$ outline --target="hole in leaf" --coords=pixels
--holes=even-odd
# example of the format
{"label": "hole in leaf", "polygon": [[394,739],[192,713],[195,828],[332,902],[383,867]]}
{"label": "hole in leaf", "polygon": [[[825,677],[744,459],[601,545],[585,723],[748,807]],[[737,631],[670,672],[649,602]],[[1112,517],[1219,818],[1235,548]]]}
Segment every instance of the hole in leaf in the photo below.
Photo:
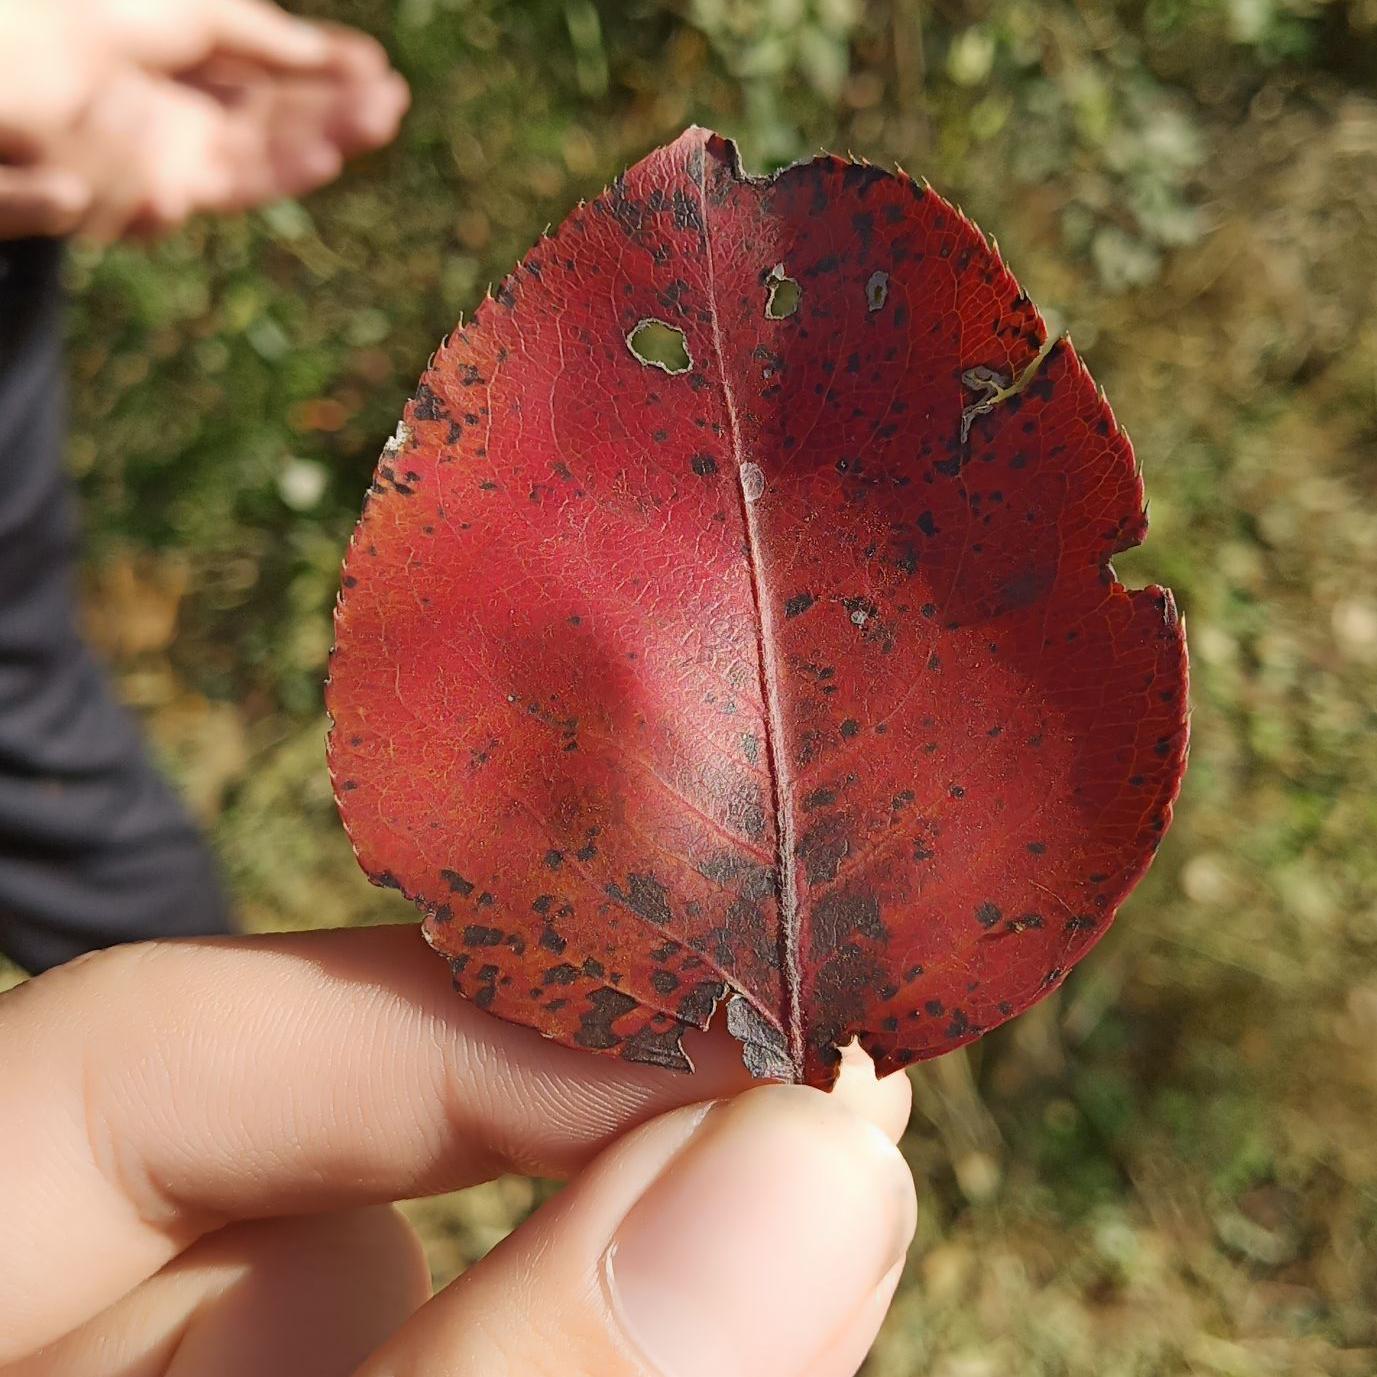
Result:
{"label": "hole in leaf", "polygon": [[883,307],[887,298],[889,277],[887,273],[881,270],[876,270],[868,279],[866,285],[866,292],[868,307],[871,312],[877,311]]}
{"label": "hole in leaf", "polygon": [[657,320],[642,320],[627,337],[628,347],[636,358],[645,365],[657,367],[670,374],[684,373],[692,366],[684,331]]}
{"label": "hole in leaf", "polygon": [[801,288],[797,281],[787,276],[784,269],[784,264],[780,263],[770,270],[765,279],[769,291],[764,312],[767,318],[776,320],[788,318],[797,311],[801,298]]}

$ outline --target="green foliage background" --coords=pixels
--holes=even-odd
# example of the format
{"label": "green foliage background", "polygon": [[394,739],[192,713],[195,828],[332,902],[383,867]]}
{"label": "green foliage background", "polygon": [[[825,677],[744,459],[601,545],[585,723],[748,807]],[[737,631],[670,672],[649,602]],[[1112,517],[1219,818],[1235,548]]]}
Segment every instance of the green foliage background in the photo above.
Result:
{"label": "green foliage background", "polygon": [[[1185,610],[1194,663],[1194,758],[1175,830],[1113,934],[1056,998],[975,1048],[915,1072],[919,1108],[906,1143],[924,1202],[911,1268],[869,1369],[873,1377],[1127,1377],[1131,1374],[1356,1374],[1377,1371],[1377,307],[1377,0],[394,0],[314,3],[381,36],[414,85],[415,107],[401,140],[325,194],[232,223],[198,224],[164,245],[75,258],[71,356],[76,416],[71,455],[87,500],[91,625],[219,847],[248,923],[261,928],[405,919],[406,907],[361,881],[335,819],[323,766],[321,693],[339,558],[375,458],[434,344],[571,204],[692,120],[737,136],[754,168],[829,146],[924,174],[994,234],[1035,300],[1072,332],[1138,446],[1152,500],[1149,544],[1119,563],[1123,578],[1169,582]],[[545,1189],[514,1180],[415,1208],[442,1280],[501,1238]]]}

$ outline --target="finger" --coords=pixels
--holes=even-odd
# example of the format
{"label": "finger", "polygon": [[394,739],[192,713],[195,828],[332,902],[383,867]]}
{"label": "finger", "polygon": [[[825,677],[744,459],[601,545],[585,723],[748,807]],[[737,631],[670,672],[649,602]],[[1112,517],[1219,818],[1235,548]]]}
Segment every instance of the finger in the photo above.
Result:
{"label": "finger", "polygon": [[[303,26],[311,32],[319,60],[308,63],[286,63],[269,61],[238,42],[221,27],[202,30],[193,58],[184,47],[175,64],[179,80],[211,87],[242,85],[286,76],[311,77],[337,84],[341,81],[376,81],[389,75],[395,76],[386,49],[370,34],[335,23],[312,21]],[[168,54],[152,65],[168,69]],[[222,0],[208,0],[212,11],[218,10]]]}
{"label": "finger", "polygon": [[409,89],[398,75],[385,71],[367,78],[270,74],[246,64],[217,61],[200,68],[189,83],[218,101],[226,127],[225,160],[229,173],[224,199],[212,208],[221,211],[240,210],[276,199],[305,195],[337,178],[346,159],[385,145],[394,138],[409,102]]}
{"label": "finger", "polygon": [[[0,1195],[5,1204],[6,1246],[0,1253],[0,1363],[38,1346],[96,1312],[223,1220],[334,1209],[444,1191],[511,1170],[543,1175],[568,1174],[619,1132],[673,1106],[733,1092],[748,1083],[736,1044],[723,1033],[688,1040],[699,1069],[694,1077],[561,1048],[524,1029],[492,1019],[454,993],[446,964],[427,949],[415,925],[404,927],[122,947],[48,973],[0,998],[0,1045],[6,1048],[6,1075],[0,1082]],[[62,1287],[34,1286],[31,1278],[62,1276]]]}
{"label": "finger", "polygon": [[807,1087],[769,1085],[717,1107],[675,1110],[609,1149],[589,1170],[408,1324],[360,1372],[361,1377],[481,1377],[494,1372],[516,1372],[535,1377],[849,1377],[878,1328],[914,1230],[916,1210],[911,1174],[885,1132],[844,1104]]}
{"label": "finger", "polygon": [[59,236],[68,234],[78,225],[89,208],[91,197],[89,185],[75,172],[47,166],[21,167],[0,165],[0,241],[35,236]]}
{"label": "finger", "polygon": [[301,196],[337,178],[346,159],[387,143],[395,135],[409,96],[404,82],[386,77],[360,86],[309,78],[289,78],[241,87],[225,115],[241,138],[234,166],[232,206],[240,208],[285,196]]}
{"label": "finger", "polygon": [[336,33],[322,26],[292,16],[266,0],[209,0],[202,7],[209,34],[208,52],[220,51],[275,67],[300,70],[318,70],[338,60],[339,41]]}
{"label": "finger", "polygon": [[423,1250],[413,1230],[393,1208],[385,1206],[334,1214],[233,1225],[207,1238],[91,1321],[6,1370],[5,1377],[160,1377],[228,1377],[249,1373],[265,1377],[337,1377],[358,1365],[427,1299],[430,1288]]}
{"label": "finger", "polygon": [[334,180],[342,171],[344,160],[340,149],[323,134],[318,124],[303,128],[284,116],[280,105],[266,85],[241,91],[235,103],[226,109],[226,195],[212,208],[220,212],[240,211],[287,197],[300,197]]}
{"label": "finger", "polygon": [[240,58],[266,68],[297,71],[327,70],[337,61],[335,36],[326,26],[293,16],[267,0],[122,0],[118,3],[69,8],[92,11],[79,38],[100,53],[153,72],[181,74],[217,57]]}
{"label": "finger", "polygon": [[394,138],[410,98],[405,82],[384,77],[378,81],[332,86],[306,81],[287,84],[272,97],[264,116],[269,133],[269,165],[281,194],[299,195],[331,181],[339,172],[343,161],[382,146]]}
{"label": "finger", "polygon": [[385,146],[393,140],[410,105],[410,90],[405,80],[395,73],[388,73],[371,81],[350,83],[333,103],[327,128],[330,136],[348,158]]}
{"label": "finger", "polygon": [[328,21],[321,21],[318,26],[325,35],[330,47],[329,66],[334,73],[366,80],[373,79],[389,71],[391,64],[387,51],[379,41],[364,31]]}

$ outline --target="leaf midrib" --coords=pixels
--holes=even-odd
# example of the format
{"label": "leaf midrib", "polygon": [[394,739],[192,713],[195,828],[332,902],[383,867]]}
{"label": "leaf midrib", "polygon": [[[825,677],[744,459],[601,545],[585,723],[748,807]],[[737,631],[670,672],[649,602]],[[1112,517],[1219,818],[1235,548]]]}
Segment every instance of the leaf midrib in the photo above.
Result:
{"label": "leaf midrib", "polygon": [[793,860],[795,845],[793,812],[789,804],[793,791],[785,740],[782,706],[776,663],[771,651],[776,643],[772,603],[770,599],[755,512],[756,503],[747,497],[743,474],[748,459],[743,450],[735,398],[727,370],[717,302],[717,289],[706,184],[708,152],[705,146],[699,150],[698,186],[707,274],[707,294],[714,353],[721,383],[747,543],[749,580],[756,615],[758,680],[765,711],[765,740],[767,771],[770,778],[776,847],[776,890],[780,928],[778,950],[785,997],[785,1034],[796,1080],[804,1078],[804,1045],[801,1002],[800,932],[796,872]]}

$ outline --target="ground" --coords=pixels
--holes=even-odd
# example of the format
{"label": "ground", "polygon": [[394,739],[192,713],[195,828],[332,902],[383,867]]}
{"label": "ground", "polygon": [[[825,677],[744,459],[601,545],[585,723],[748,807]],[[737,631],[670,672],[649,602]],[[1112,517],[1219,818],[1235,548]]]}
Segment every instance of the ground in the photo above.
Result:
{"label": "ground", "polygon": [[[756,169],[825,145],[924,174],[993,233],[1034,299],[1072,334],[1136,444],[1151,498],[1149,543],[1117,564],[1125,581],[1171,584],[1185,613],[1194,667],[1192,761],[1175,828],[1112,934],[1055,998],[973,1048],[914,1072],[918,1109],[904,1145],[920,1184],[923,1217],[907,1276],[867,1372],[873,1377],[1084,1377],[1362,1374],[1377,1364],[1377,455],[1377,107],[1365,84],[1377,51],[1373,0],[1124,0],[892,0],[607,0],[348,0],[333,11],[380,34],[414,84],[416,105],[402,140],[326,194],[228,225],[196,225],[161,247],[75,255],[71,356],[75,414],[71,458],[87,500],[90,626],[219,848],[247,922],[260,929],[405,919],[406,905],[362,881],[337,823],[323,766],[322,687],[340,555],[376,455],[437,341],[573,202],[694,120],[736,136]],[[550,1188],[509,1180],[415,1208],[441,1281],[493,1245]]]}

